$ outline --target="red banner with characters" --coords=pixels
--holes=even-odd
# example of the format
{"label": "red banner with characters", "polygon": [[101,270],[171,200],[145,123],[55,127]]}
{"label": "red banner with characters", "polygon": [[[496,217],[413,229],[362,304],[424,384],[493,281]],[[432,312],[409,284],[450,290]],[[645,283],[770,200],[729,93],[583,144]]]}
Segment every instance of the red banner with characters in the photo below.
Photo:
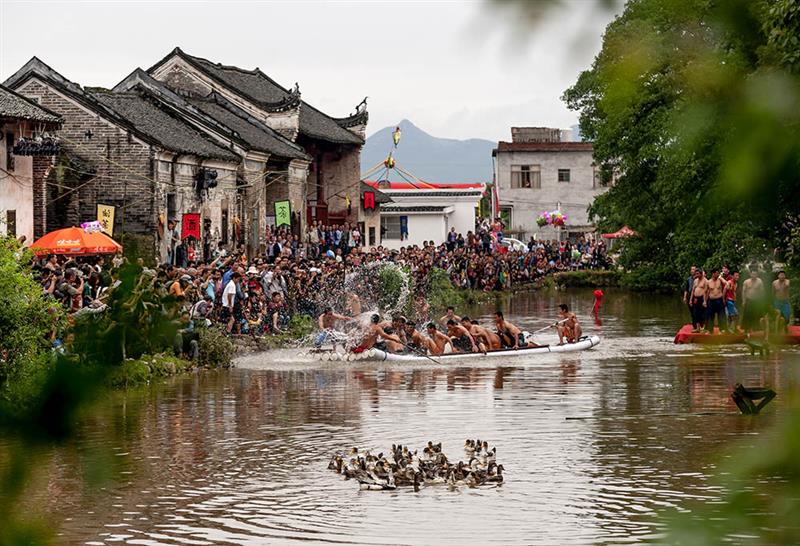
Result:
{"label": "red banner with characters", "polygon": [[200,238],[200,215],[196,213],[185,213],[182,217],[181,239],[185,239],[189,237],[193,237],[198,241]]}
{"label": "red banner with characters", "polygon": [[363,204],[364,210],[374,210],[376,206],[375,201],[375,193],[371,191],[364,191],[363,198],[364,202]]}

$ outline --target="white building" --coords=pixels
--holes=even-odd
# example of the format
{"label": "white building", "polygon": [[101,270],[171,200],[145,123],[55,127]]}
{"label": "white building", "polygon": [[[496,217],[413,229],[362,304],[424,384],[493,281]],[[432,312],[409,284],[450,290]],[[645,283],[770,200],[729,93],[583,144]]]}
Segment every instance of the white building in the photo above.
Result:
{"label": "white building", "polygon": [[446,235],[452,228],[466,237],[467,233],[475,229],[476,210],[485,190],[485,184],[446,184],[366,181],[367,185],[378,189],[391,198],[392,202],[380,207],[381,227],[381,245],[395,250],[405,246],[421,245],[426,241],[432,241],[437,245],[445,242]]}
{"label": "white building", "polygon": [[[506,225],[506,233],[524,240],[532,236],[542,239],[573,237],[595,230],[588,220],[587,209],[596,196],[608,189],[600,183],[599,167],[595,166],[592,155],[592,142],[562,142],[562,131],[558,129],[540,128],[512,128],[512,142],[499,142],[497,148],[493,151],[496,187],[500,213]],[[535,221],[543,212],[559,210],[568,216],[566,227],[559,233],[551,226],[539,227]]]}
{"label": "white building", "polygon": [[61,119],[59,115],[18,94],[0,84],[0,234],[16,237],[25,236],[27,246],[34,241],[34,222],[38,206],[39,212],[43,207],[44,183],[41,168],[35,172],[34,159],[43,161],[37,161],[38,165],[49,165],[57,150],[51,139],[45,136],[48,132],[57,130],[61,125]]}

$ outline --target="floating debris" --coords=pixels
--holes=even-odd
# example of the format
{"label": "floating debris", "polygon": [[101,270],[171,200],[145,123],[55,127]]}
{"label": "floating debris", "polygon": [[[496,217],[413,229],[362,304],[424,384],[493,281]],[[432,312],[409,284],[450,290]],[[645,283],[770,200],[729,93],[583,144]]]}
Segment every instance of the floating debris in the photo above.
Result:
{"label": "floating debris", "polygon": [[346,479],[355,479],[363,490],[395,490],[399,487],[412,487],[414,491],[419,491],[422,486],[446,484],[452,487],[463,485],[470,487],[503,483],[503,464],[497,464],[496,447],[490,449],[487,441],[467,439],[463,447],[467,462],[460,460],[454,464],[442,451],[442,444],[429,441],[419,454],[417,450],[411,450],[406,446],[393,444],[388,455],[381,452],[375,455],[368,451],[362,451],[353,446],[348,452],[334,454],[329,463],[328,468],[342,475]]}

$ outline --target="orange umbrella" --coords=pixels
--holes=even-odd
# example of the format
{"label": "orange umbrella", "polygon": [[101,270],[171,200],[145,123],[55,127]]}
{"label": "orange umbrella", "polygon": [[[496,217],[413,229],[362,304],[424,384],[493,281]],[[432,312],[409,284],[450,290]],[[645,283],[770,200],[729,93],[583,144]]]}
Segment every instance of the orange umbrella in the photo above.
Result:
{"label": "orange umbrella", "polygon": [[45,235],[33,243],[31,247],[36,255],[56,254],[77,255],[108,254],[122,251],[122,246],[104,233],[100,232],[88,232],[81,228],[73,227],[54,231]]}

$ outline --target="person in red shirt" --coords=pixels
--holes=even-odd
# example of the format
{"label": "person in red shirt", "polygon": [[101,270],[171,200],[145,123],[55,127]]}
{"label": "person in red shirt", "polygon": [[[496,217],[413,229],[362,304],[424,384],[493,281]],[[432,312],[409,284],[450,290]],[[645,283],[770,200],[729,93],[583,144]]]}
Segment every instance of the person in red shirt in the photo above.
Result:
{"label": "person in red shirt", "polygon": [[738,285],[739,276],[739,272],[731,272],[727,266],[723,266],[722,275],[725,280],[728,284],[724,294],[726,307],[726,312],[728,320],[728,330],[732,332],[736,330],[736,324],[738,317],[738,311],[735,303],[736,301],[736,293]]}

